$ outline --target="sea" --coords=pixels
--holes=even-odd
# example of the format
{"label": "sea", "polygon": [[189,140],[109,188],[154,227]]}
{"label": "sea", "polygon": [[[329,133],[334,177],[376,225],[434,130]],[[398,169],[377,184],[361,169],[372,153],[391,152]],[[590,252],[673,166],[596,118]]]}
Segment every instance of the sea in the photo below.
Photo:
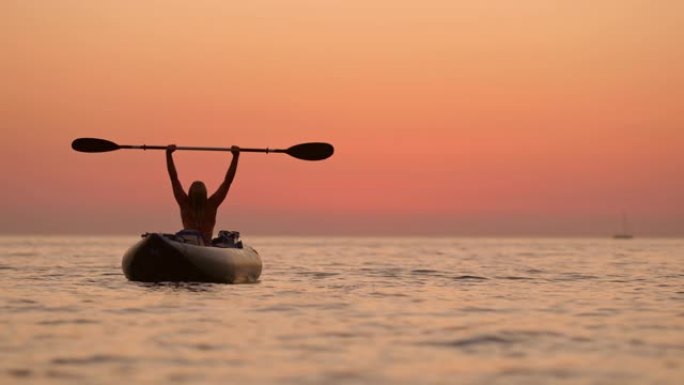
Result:
{"label": "sea", "polygon": [[1,236],[0,241],[0,384],[525,384],[684,384],[684,239],[576,239],[359,237],[248,237],[243,240],[259,250],[265,266],[258,284],[144,283],[128,281],[121,272],[121,257],[138,237]]}

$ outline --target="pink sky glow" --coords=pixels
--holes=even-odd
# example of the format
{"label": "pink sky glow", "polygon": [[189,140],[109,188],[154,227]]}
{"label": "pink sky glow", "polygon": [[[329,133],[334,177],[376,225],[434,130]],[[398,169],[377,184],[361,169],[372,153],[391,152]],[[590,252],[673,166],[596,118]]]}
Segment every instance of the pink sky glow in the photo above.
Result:
{"label": "pink sky glow", "polygon": [[[118,151],[101,155],[72,152],[69,142],[78,137],[102,137],[123,144],[171,144],[202,146],[285,147],[308,140],[334,143],[337,154],[323,162],[306,162],[275,154],[244,154],[229,198],[219,212],[218,227],[254,234],[397,235],[606,235],[619,231],[622,212],[627,213],[632,230],[639,235],[684,236],[684,3],[680,1],[447,1],[443,0],[293,1],[260,0],[247,2],[195,1],[21,1],[0,4],[0,42],[4,56],[0,63],[0,123],[3,138],[0,161],[5,169],[0,197],[0,233],[119,234],[178,230],[180,221],[160,151]],[[216,189],[229,163],[229,154],[177,152],[176,161],[184,186],[199,178]]]}

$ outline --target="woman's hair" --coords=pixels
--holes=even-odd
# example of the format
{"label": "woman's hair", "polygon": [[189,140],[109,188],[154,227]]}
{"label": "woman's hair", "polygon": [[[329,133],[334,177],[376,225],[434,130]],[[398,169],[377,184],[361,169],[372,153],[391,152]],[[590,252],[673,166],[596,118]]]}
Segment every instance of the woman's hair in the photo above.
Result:
{"label": "woman's hair", "polygon": [[188,194],[192,210],[198,213],[203,210],[206,205],[208,199],[207,194],[208,196],[206,187],[204,183],[200,181],[196,181],[191,184]]}

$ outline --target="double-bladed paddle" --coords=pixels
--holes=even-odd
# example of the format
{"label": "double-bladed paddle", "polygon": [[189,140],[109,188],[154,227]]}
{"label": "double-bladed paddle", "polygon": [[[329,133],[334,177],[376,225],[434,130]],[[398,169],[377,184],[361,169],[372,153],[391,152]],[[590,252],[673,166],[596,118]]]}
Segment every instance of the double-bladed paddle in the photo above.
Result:
{"label": "double-bladed paddle", "polygon": [[[316,142],[312,142],[294,145],[286,149],[239,148],[240,152],[282,153],[285,153],[293,157],[300,159],[313,161],[326,159],[334,154],[334,148],[330,143]],[[161,150],[166,150],[168,146],[150,145],[120,145],[108,140],[96,138],[77,138],[72,143],[72,149],[80,152],[93,153],[107,152],[124,149]],[[231,147],[199,147],[177,146],[175,150],[212,151],[231,151]]]}

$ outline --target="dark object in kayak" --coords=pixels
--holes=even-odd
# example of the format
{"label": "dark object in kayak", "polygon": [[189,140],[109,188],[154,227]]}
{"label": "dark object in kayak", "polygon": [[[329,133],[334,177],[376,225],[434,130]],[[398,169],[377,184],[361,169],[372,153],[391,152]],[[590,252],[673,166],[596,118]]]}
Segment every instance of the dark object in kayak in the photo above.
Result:
{"label": "dark object in kayak", "polygon": [[257,281],[262,271],[262,261],[257,251],[248,246],[240,247],[241,243],[230,247],[212,246],[201,246],[185,242],[183,238],[170,234],[151,233],[143,235],[142,240],[131,247],[125,254],[122,261],[122,269],[128,280],[150,282],[175,281],[228,283],[249,283]]}

